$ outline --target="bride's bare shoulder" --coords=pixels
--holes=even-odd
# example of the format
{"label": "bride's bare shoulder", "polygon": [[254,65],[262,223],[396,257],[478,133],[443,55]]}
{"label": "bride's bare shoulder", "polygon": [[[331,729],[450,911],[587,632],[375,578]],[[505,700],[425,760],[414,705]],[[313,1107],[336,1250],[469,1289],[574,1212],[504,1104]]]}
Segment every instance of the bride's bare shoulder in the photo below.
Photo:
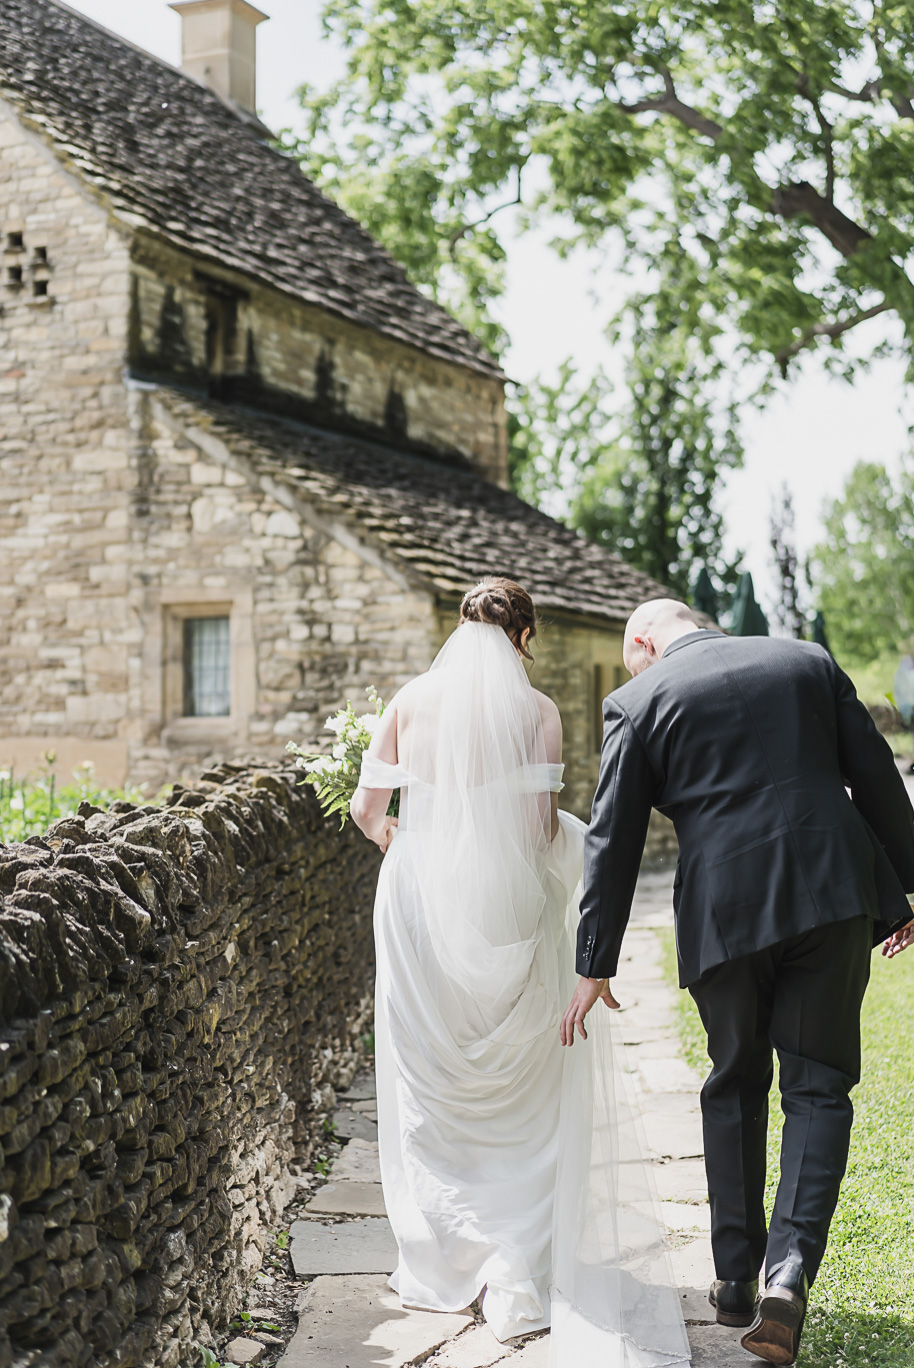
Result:
{"label": "bride's bare shoulder", "polygon": [[547,751],[552,759],[552,752],[557,751],[560,757],[562,744],[562,724],[561,715],[557,704],[547,695],[534,688],[533,693],[539,709]]}
{"label": "bride's bare shoulder", "polygon": [[428,690],[430,674],[426,672],[415,677],[403,684],[391,700],[390,707],[395,709],[401,718],[407,717],[417,701],[425,695]]}

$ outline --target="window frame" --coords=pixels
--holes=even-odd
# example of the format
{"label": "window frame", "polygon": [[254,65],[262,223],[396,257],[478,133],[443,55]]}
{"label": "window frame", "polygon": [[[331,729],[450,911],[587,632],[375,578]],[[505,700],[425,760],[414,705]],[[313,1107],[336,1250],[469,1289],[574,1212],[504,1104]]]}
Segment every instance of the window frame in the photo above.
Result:
{"label": "window frame", "polygon": [[[243,745],[248,739],[250,719],[256,709],[256,659],[253,616],[253,594],[248,584],[228,584],[216,586],[179,586],[162,589],[153,600],[144,641],[143,715],[150,720],[163,746]],[[229,617],[230,711],[227,716],[199,717],[184,715],[184,622],[190,617],[220,617]]]}

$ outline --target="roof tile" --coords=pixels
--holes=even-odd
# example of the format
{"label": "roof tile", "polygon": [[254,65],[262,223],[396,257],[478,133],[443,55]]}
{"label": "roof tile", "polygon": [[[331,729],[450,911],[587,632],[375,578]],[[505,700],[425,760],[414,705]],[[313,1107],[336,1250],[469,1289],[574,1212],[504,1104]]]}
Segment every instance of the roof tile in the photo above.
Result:
{"label": "roof tile", "polygon": [[378,551],[409,580],[450,595],[460,595],[486,574],[508,574],[526,586],[541,610],[582,614],[618,623],[624,621],[639,602],[668,593],[663,586],[514,495],[472,473],[364,441],[161,388],[154,394],[183,430],[202,429],[219,440],[256,474],[268,474],[320,514],[341,520],[349,532]]}
{"label": "roof tile", "polygon": [[43,130],[60,156],[108,198],[114,211],[133,227],[143,227],[203,256],[253,276],[300,299],[445,360],[500,378],[502,371],[476,338],[411,284],[404,270],[375,240],[303,175],[296,161],[267,144],[256,127],[213,91],[54,0],[2,0],[0,7],[0,90],[27,123]]}

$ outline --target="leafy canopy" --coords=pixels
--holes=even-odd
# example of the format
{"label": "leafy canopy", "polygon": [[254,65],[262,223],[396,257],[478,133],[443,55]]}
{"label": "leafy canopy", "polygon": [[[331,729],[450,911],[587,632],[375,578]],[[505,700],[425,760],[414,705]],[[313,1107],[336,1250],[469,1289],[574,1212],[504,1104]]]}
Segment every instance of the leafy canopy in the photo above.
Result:
{"label": "leafy canopy", "polygon": [[[839,347],[846,333],[882,313],[899,317],[908,348],[914,319],[911,248],[914,231],[914,180],[903,174],[914,149],[914,1],[795,0],[789,6],[745,0],[626,0],[625,4],[571,0],[327,0],[324,22],[350,50],[344,81],[325,94],[304,93],[309,127],[294,147],[307,169],[389,246],[413,276],[497,346],[500,337],[487,309],[503,287],[504,252],[495,229],[499,207],[518,202],[529,220],[557,215],[570,226],[564,242],[619,243],[627,263],[657,283],[667,266],[687,263],[678,288],[667,270],[663,285],[681,309],[723,319],[751,355],[768,354],[785,371],[796,353],[825,340]],[[887,336],[877,325],[866,335],[876,350]]]}
{"label": "leafy canopy", "polygon": [[914,458],[908,457],[895,477],[878,463],[862,462],[855,467],[840,498],[835,500],[825,520],[825,538],[812,554],[812,566],[831,645],[840,659],[863,664],[876,660],[879,656],[910,649],[914,635],[914,576],[910,573],[914,558]]}
{"label": "leafy canopy", "polygon": [[667,315],[664,294],[641,302],[631,334],[625,375],[627,399],[621,406],[614,404],[609,380],[600,371],[586,387],[577,383],[570,360],[561,368],[556,385],[536,382],[523,390],[513,406],[511,440],[512,480],[521,495],[557,514],[685,598],[691,598],[700,565],[715,574],[724,602],[736,579],[736,564],[722,556],[723,522],[714,502],[721,470],[739,464],[741,454],[732,407],[716,403],[721,367],[704,353],[696,336]]}

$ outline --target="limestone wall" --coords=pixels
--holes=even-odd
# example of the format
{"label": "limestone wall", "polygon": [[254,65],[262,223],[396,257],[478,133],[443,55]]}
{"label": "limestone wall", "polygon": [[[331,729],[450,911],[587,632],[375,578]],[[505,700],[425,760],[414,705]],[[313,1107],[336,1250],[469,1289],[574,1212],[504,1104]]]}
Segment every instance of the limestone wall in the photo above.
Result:
{"label": "limestone wall", "polygon": [[[622,629],[579,626],[566,620],[545,618],[532,648],[536,663],[530,669],[531,682],[554,699],[562,712],[566,787],[559,798],[559,805],[588,821],[598,778],[602,737],[602,701],[607,694],[630,678],[622,663]],[[672,823],[658,812],[652,813],[645,850],[645,863],[652,868],[674,868],[679,848]]]}
{"label": "limestone wall", "polygon": [[280,770],[213,773],[163,811],[119,805],[108,815],[89,808],[18,847],[0,847],[0,1367],[184,1368],[200,1360],[190,1346],[230,1318],[260,1261],[268,1225],[276,1222],[293,1186],[287,1167],[294,1141],[306,1152],[334,1099],[333,1086],[349,1081],[359,1061],[360,1035],[368,1029],[372,973],[371,907],[377,868],[376,851],[356,832],[324,823],[313,797]]}
{"label": "limestone wall", "polygon": [[[129,256],[127,243],[38,139],[24,133],[0,101],[0,488],[0,766],[12,759],[31,764],[48,746],[48,736],[94,736],[108,751],[112,767],[126,766],[128,648],[137,631],[125,604],[126,572],[123,553],[129,484],[126,396],[122,379],[129,301]],[[1,738],[15,738],[15,755],[7,754]]]}
{"label": "limestone wall", "polygon": [[296,415],[321,426],[377,438],[397,446],[465,458],[491,480],[507,483],[507,456],[503,385],[501,380],[431,357],[233,273],[207,265],[202,271],[192,258],[145,236],[134,245],[130,362],[138,373],[157,379],[178,379],[205,386],[216,377],[215,393]]}
{"label": "limestone wall", "polygon": [[[197,766],[246,753],[278,757],[289,738],[316,744],[327,716],[350,699],[368,709],[365,689],[374,684],[386,700],[409,678],[427,668],[435,649],[437,623],[432,597],[401,588],[382,571],[295,516],[258,485],[249,468],[225,451],[218,460],[187,439],[152,394],[137,392],[133,395],[134,464],[144,500],[136,501],[125,547],[131,568],[129,603],[138,632],[132,663],[129,711],[139,724],[130,752],[131,779],[157,785],[177,775],[191,776]],[[209,605],[232,616],[232,716],[224,718],[180,717],[180,693],[168,690],[169,625],[184,612]]]}

